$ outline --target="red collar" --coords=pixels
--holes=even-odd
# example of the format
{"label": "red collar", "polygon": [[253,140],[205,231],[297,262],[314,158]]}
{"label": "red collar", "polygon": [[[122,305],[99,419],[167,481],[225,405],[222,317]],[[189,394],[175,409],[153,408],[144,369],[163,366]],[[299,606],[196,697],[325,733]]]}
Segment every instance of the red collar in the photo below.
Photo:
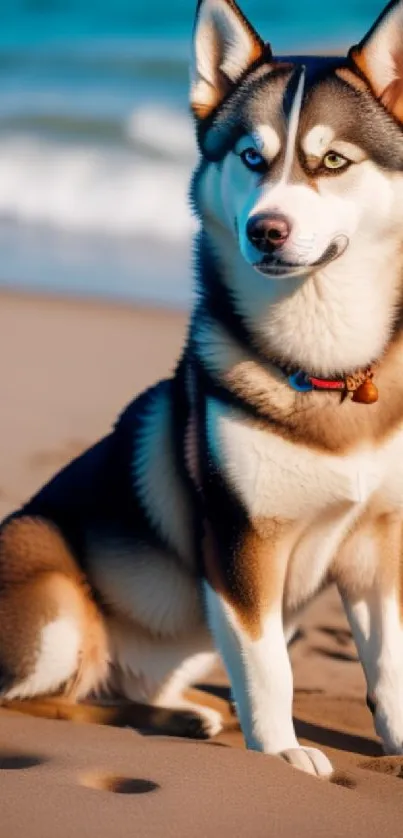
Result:
{"label": "red collar", "polygon": [[345,390],[346,385],[344,380],[334,380],[322,379],[308,376],[307,379],[310,382],[314,389],[323,390]]}
{"label": "red collar", "polygon": [[377,402],[379,398],[379,392],[374,382],[375,368],[372,366],[364,370],[356,373],[343,379],[324,379],[311,376],[300,370],[289,376],[288,380],[290,384],[297,392],[326,391],[340,391],[343,400],[351,395],[353,402],[364,404],[373,404]]}

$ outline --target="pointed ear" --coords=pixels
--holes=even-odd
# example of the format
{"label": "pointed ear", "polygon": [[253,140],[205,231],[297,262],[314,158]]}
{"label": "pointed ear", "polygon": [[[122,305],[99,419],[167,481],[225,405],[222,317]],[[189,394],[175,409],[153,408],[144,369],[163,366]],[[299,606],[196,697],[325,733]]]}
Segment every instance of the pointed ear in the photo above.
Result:
{"label": "pointed ear", "polygon": [[350,56],[368,81],[376,96],[390,113],[403,123],[403,0],[393,0],[386,8],[362,42],[350,51]]}
{"label": "pointed ear", "polygon": [[251,65],[262,57],[264,53],[270,54],[269,49],[252,27],[233,0],[199,0],[194,31],[191,73],[191,106],[197,118],[204,119],[220,104],[231,88]]}

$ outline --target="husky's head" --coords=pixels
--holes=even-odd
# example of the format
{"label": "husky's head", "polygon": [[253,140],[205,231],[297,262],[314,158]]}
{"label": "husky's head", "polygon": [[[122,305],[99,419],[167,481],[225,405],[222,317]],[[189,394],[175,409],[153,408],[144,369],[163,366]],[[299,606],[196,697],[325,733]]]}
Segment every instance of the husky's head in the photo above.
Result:
{"label": "husky's head", "polygon": [[[328,374],[365,365],[381,355],[390,337],[402,299],[403,245],[403,0],[391,2],[364,40],[344,58],[292,57],[276,59],[232,0],[200,0],[195,25],[192,68],[191,101],[202,159],[193,187],[195,204],[212,251],[218,261],[220,274],[237,310],[267,349],[281,359]],[[311,339],[300,340],[303,332],[311,334]]]}

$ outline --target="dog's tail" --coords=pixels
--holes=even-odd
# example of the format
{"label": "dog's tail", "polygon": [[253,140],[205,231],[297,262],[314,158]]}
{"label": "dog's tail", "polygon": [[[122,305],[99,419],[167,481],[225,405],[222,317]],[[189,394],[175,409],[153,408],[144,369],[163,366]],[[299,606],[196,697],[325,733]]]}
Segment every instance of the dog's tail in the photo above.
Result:
{"label": "dog's tail", "polygon": [[200,738],[200,718],[193,712],[168,709],[137,703],[103,704],[72,703],[62,698],[50,698],[36,699],[28,700],[1,701],[0,707],[24,714],[47,719],[70,721],[120,727],[130,727],[142,730],[148,730],[160,735],[176,736],[191,738]]}

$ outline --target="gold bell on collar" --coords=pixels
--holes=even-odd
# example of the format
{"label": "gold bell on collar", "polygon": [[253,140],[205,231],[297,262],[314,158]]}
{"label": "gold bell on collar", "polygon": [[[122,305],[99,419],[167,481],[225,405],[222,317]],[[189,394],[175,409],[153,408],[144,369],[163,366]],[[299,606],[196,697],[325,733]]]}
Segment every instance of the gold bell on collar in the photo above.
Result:
{"label": "gold bell on collar", "polygon": [[360,384],[354,392],[352,398],[352,402],[368,405],[376,403],[379,399],[379,392],[373,380],[373,372],[370,371],[365,381]]}

